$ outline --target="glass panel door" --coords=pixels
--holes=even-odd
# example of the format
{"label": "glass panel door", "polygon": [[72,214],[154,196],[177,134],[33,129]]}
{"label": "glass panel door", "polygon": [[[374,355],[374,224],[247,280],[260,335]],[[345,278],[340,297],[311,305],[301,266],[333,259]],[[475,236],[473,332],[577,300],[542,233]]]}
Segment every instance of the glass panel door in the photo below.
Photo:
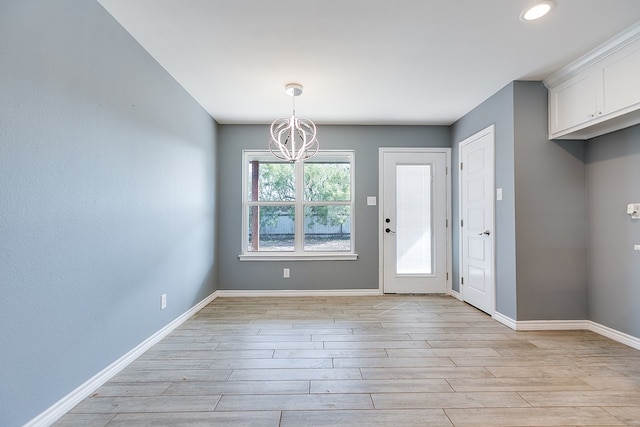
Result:
{"label": "glass panel door", "polygon": [[448,210],[448,180],[447,171],[449,149],[391,149],[381,149],[381,245],[381,273],[383,293],[446,293],[448,276],[447,271],[449,265],[447,232]]}
{"label": "glass panel door", "polygon": [[432,236],[432,197],[431,184],[432,180],[431,173],[432,169],[430,164],[397,164],[396,169],[396,195],[397,201],[396,206],[397,210],[396,215],[397,220],[396,233],[396,264],[397,274],[402,275],[431,274],[433,265],[432,254],[433,241]]}

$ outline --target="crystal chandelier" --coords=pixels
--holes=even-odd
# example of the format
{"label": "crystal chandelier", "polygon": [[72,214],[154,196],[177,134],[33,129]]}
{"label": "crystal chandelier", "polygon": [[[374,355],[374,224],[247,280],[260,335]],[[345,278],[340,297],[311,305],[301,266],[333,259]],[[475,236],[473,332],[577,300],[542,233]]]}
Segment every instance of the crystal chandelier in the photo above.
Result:
{"label": "crystal chandelier", "polygon": [[299,161],[303,161],[312,157],[319,151],[319,144],[316,138],[316,125],[310,120],[296,117],[295,112],[295,97],[301,95],[303,90],[303,86],[295,83],[290,83],[285,86],[285,93],[293,98],[293,112],[291,117],[278,119],[271,124],[270,132],[269,149],[274,156],[280,159],[292,162]]}

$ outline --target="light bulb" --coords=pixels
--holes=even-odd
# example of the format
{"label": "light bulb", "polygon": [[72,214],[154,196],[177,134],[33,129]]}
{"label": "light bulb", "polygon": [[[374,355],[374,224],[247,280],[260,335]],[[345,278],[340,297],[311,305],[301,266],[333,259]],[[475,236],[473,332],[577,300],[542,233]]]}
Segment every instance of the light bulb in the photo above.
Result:
{"label": "light bulb", "polygon": [[552,10],[555,5],[554,1],[549,0],[541,2],[531,7],[524,11],[521,15],[521,20],[526,21],[532,21],[540,18],[546,15]]}

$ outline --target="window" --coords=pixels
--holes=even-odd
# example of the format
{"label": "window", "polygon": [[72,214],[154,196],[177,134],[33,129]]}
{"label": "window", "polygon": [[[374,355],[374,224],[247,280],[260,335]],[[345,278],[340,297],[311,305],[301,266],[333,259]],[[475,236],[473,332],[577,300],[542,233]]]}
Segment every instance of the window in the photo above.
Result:
{"label": "window", "polygon": [[241,260],[312,259],[357,259],[354,249],[353,216],[354,208],[353,197],[354,155],[352,151],[322,151],[308,161],[291,163],[280,161],[265,151],[243,151],[243,240]]}

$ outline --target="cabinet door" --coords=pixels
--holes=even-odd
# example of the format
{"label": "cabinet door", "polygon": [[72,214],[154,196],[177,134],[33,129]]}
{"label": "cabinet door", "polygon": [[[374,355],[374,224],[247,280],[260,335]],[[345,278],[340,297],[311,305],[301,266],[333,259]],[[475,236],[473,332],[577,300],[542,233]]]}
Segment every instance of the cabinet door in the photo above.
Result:
{"label": "cabinet door", "polygon": [[598,111],[598,105],[600,97],[601,86],[598,81],[599,76],[597,72],[589,71],[585,71],[570,78],[550,90],[549,94],[550,128],[552,134],[563,131],[591,120],[595,117]]}
{"label": "cabinet door", "polygon": [[603,65],[604,102],[603,109],[605,114],[613,113],[626,108],[632,107],[636,104],[640,103],[640,41],[629,45],[614,53],[608,57]]}

